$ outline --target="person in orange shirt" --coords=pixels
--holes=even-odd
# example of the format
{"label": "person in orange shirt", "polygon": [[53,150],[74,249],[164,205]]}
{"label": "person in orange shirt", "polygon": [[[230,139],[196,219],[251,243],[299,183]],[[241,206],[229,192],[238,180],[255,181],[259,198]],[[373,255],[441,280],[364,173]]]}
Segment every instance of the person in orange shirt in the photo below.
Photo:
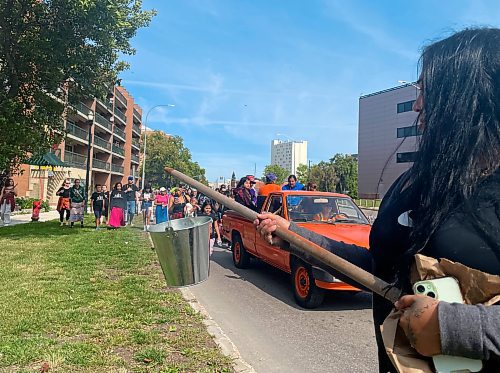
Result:
{"label": "person in orange shirt", "polygon": [[275,182],[277,178],[275,174],[273,173],[269,173],[265,175],[266,182],[265,185],[264,185],[259,188],[258,195],[261,196],[266,196],[270,194],[271,192],[276,191],[280,191],[281,189],[280,185],[275,184]]}
{"label": "person in orange shirt", "polygon": [[274,191],[279,191],[281,190],[281,186],[274,183],[277,179],[276,175],[273,173],[269,173],[265,175],[265,185],[263,185],[258,189],[257,206],[259,212],[267,196]]}

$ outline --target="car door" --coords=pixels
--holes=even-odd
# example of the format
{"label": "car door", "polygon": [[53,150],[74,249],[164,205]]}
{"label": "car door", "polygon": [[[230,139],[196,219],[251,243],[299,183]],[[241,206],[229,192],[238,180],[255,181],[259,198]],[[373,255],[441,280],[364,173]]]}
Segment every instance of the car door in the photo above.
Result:
{"label": "car door", "polygon": [[[260,258],[269,263],[273,265],[282,269],[286,269],[285,261],[288,257],[287,252],[278,247],[271,245],[263,239],[262,239],[260,235],[257,235],[256,240],[256,249]],[[284,216],[283,211],[283,198],[281,194],[271,194],[268,199],[263,209],[263,211]]]}

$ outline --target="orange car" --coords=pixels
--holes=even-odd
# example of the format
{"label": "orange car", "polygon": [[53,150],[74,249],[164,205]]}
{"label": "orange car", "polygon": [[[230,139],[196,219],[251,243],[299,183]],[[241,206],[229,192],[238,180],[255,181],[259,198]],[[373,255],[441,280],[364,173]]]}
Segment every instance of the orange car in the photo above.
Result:
{"label": "orange car", "polygon": [[[320,305],[323,301],[326,290],[359,291],[359,289],[343,282],[319,268],[310,265],[299,258],[280,248],[271,245],[262,239],[251,222],[233,211],[227,211],[223,218],[222,230],[225,239],[231,242],[233,261],[237,268],[247,268],[252,257],[257,258],[290,274],[295,301],[301,306],[307,308],[314,308]],[[347,195],[333,193],[305,191],[292,191],[276,191],[269,195],[263,204],[262,211],[278,214],[302,227],[333,239],[367,248],[371,226],[363,213]]]}

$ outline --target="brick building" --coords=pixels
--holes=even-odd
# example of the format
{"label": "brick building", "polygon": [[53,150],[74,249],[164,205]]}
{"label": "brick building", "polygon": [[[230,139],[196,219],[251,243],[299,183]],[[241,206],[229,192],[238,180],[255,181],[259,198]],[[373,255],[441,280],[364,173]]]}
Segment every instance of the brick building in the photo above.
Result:
{"label": "brick building", "polygon": [[[55,193],[65,178],[78,178],[85,182],[87,162],[90,162],[90,185],[93,189],[95,184],[106,184],[109,190],[117,181],[125,182],[130,174],[139,179],[139,160],[142,119],[142,110],[134,101],[133,97],[122,87],[113,87],[105,101],[95,99],[77,104],[74,110],[70,110],[65,122],[67,136],[54,153],[69,167],[50,169],[41,169],[36,166],[22,165],[23,174],[13,177],[18,185],[18,192],[20,197],[29,197],[47,199],[51,205],[55,205],[58,198]],[[89,130],[90,132],[90,150],[89,147]]]}

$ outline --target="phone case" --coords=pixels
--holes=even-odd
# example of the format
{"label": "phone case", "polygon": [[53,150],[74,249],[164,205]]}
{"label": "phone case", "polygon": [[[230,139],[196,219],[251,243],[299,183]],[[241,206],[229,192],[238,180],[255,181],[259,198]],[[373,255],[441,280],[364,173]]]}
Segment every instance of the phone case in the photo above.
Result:
{"label": "phone case", "polygon": [[[443,301],[450,303],[464,303],[458,281],[452,277],[446,277],[437,279],[420,281],[415,283],[413,287],[414,294],[419,295],[425,295]],[[445,355],[437,355],[433,357],[433,362],[437,373],[445,373],[469,371],[470,372],[479,372],[482,368],[482,361],[461,357]]]}

